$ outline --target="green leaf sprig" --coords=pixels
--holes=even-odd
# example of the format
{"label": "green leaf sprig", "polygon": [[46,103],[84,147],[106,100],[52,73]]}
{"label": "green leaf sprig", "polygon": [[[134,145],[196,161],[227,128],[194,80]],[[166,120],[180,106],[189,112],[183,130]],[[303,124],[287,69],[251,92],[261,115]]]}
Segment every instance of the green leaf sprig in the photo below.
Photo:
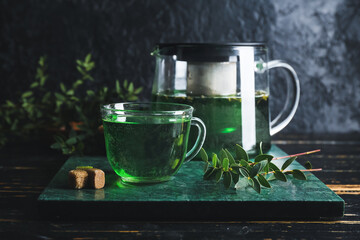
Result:
{"label": "green leaf sprig", "polygon": [[[289,167],[297,157],[297,156],[309,154],[320,151],[321,150],[316,150],[308,152],[296,154],[284,157],[274,158],[274,156],[267,154],[263,154],[261,144],[260,145],[260,154],[251,161],[247,153],[238,143],[235,148],[236,154],[235,158],[227,149],[222,149],[218,155],[213,153],[210,160],[204,148],[200,152],[201,159],[205,162],[203,179],[206,180],[214,179],[218,182],[220,182],[222,178],[225,188],[229,188],[233,184],[237,188],[236,184],[240,181],[246,184],[241,184],[241,187],[251,186],[256,192],[260,193],[263,187],[268,188],[272,187],[270,183],[271,180],[279,180],[285,182],[288,180],[286,175],[292,175],[295,179],[302,180],[306,180],[307,178],[304,172],[309,171],[318,171],[322,169],[312,169],[312,166],[310,162],[305,163],[306,170],[293,169],[289,170]],[[278,167],[271,161],[279,159],[285,158],[289,158],[282,164],[281,168]]]}

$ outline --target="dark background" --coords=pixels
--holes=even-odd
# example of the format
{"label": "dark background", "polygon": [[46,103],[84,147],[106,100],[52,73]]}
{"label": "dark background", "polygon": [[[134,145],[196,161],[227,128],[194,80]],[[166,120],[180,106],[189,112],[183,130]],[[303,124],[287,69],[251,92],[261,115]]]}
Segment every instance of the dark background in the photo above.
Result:
{"label": "dark background", "polygon": [[[113,86],[115,79],[133,81],[136,86],[145,86],[142,99],[149,99],[153,78],[154,60],[150,55],[154,45],[159,42],[220,42],[267,41],[271,59],[283,59],[294,67],[298,74],[301,82],[301,98],[299,108],[292,122],[284,131],[289,132],[302,132],[335,133],[360,132],[360,56],[360,0],[319,0],[297,1],[284,0],[224,1],[213,0],[201,1],[189,0],[115,1],[108,0],[66,1],[62,0],[24,1],[0,0],[0,101],[7,99],[15,99],[33,81],[39,57],[46,54],[49,67],[48,71],[50,85],[56,86],[60,81],[69,84],[79,78],[75,66],[75,60],[84,58],[87,53],[92,53],[97,66],[93,73],[98,84]],[[280,109],[284,95],[281,88],[282,80],[286,75],[278,70],[272,70],[272,106],[275,111]]]}

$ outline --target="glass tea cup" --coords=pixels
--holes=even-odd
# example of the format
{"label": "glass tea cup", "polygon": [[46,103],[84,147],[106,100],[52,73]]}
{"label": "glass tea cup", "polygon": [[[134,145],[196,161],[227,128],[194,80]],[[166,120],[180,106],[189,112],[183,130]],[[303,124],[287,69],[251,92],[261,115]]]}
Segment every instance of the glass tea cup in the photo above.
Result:
{"label": "glass tea cup", "polygon": [[[192,116],[194,108],[186,104],[165,103],[155,102],[157,103],[117,103],[105,105],[101,107],[101,112],[103,123],[107,158],[112,168],[121,178],[123,182],[130,183],[153,183],[167,181],[178,171],[183,163],[189,161],[197,155],[204,143],[206,134],[206,128],[201,119]],[[188,139],[191,125],[198,127],[198,134],[197,139],[193,147],[187,152]]]}

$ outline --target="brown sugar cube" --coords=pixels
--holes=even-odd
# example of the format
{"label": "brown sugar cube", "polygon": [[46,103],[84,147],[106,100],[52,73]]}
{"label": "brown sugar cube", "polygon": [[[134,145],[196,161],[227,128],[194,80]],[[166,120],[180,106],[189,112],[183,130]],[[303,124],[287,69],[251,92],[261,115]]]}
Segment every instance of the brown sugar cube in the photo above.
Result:
{"label": "brown sugar cube", "polygon": [[69,185],[71,188],[78,189],[84,188],[87,184],[88,177],[88,173],[84,170],[78,169],[74,170],[69,171],[68,178]]}
{"label": "brown sugar cube", "polygon": [[87,183],[87,187],[96,189],[100,189],[104,187],[105,183],[105,174],[101,169],[93,168],[77,168],[86,171],[88,175]]}

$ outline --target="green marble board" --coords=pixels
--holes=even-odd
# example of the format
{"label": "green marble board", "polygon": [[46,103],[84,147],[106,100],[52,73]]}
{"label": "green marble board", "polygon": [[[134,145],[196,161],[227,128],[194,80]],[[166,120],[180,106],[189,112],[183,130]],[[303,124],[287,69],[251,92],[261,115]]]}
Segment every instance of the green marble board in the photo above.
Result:
{"label": "green marble board", "polygon": [[[203,163],[194,161],[183,165],[171,181],[159,184],[136,186],[123,185],[117,176],[112,170],[105,157],[71,157],[62,167],[38,199],[38,206],[41,214],[46,217],[77,218],[95,218],[123,220],[233,220],[256,219],[305,219],[334,218],[344,216],[344,201],[312,174],[308,172],[308,181],[295,180],[290,176],[288,182],[274,181],[272,189],[263,189],[261,194],[256,193],[251,187],[239,190],[231,189],[225,189],[221,183],[217,184],[213,181],[202,181],[203,169]],[[106,184],[104,189],[97,190],[87,189],[78,190],[70,189],[67,185],[68,170],[85,165],[90,165],[104,170],[106,174]],[[275,156],[285,156],[285,152],[273,145],[269,153]],[[304,169],[298,162],[293,162],[293,168]],[[284,161],[278,160],[273,162],[281,165]]]}

